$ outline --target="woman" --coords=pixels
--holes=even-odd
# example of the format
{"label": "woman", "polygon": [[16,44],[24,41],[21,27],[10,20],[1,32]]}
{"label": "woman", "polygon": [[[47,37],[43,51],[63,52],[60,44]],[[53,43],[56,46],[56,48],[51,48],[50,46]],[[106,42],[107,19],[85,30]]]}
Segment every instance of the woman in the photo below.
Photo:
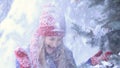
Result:
{"label": "woman", "polygon": [[[63,38],[65,34],[65,26],[64,17],[61,16],[56,14],[56,12],[52,9],[50,9],[48,10],[46,12],[46,10],[43,12],[40,18],[40,24],[39,28],[38,28],[33,40],[32,41],[31,45],[30,46],[30,57],[26,59],[32,63],[28,63],[27,61],[28,66],[22,68],[76,68],[76,66],[75,62],[73,58],[72,52],[67,48],[64,46],[63,42]],[[49,6],[46,8],[51,8],[51,7],[53,8],[53,6]],[[19,51],[18,49],[17,51]],[[26,64],[25,62],[24,64]]]}

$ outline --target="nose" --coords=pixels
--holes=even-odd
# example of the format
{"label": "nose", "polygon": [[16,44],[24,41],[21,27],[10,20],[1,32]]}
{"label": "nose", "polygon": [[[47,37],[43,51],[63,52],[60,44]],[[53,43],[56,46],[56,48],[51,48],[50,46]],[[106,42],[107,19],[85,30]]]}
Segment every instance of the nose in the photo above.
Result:
{"label": "nose", "polygon": [[58,42],[56,41],[53,42],[53,46],[55,49],[58,45]]}

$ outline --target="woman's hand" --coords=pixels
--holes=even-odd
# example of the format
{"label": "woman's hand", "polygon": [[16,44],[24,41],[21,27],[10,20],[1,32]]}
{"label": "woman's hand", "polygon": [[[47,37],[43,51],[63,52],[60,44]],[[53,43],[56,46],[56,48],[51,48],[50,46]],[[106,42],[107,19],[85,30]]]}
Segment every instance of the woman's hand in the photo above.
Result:
{"label": "woman's hand", "polygon": [[19,61],[20,67],[21,68],[30,68],[31,66],[30,65],[30,61],[28,56],[24,49],[20,48],[17,48],[15,51],[15,55],[17,59],[18,63]]}

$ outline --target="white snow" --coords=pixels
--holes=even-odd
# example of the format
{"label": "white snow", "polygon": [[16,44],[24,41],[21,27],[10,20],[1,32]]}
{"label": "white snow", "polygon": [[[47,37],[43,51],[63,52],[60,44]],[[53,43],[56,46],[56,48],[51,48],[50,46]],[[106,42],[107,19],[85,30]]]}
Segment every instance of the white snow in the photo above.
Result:
{"label": "white snow", "polygon": [[[14,49],[19,46],[25,48],[27,48],[30,42],[31,36],[33,35],[34,31],[38,25],[39,21],[39,19],[41,8],[40,8],[43,4],[47,2],[47,0],[46,0],[43,2],[40,0],[14,0],[14,1],[10,10],[9,13],[5,19],[0,25],[0,31],[3,31],[3,33],[0,37],[0,68],[15,68],[15,62]],[[80,10],[79,9],[75,9],[75,11],[79,11],[81,10],[81,12],[82,15],[80,17],[82,18],[83,15],[83,18],[83,19],[78,20],[74,19],[70,19],[69,14],[71,10],[69,12],[66,17],[68,18],[67,21],[67,30],[68,30],[67,34],[65,38],[65,44],[68,48],[72,50],[73,54],[74,57],[77,65],[79,65],[84,62],[86,61],[97,52],[99,48],[97,47],[92,48],[90,45],[90,44],[85,43],[88,41],[87,38],[78,36],[74,35],[74,34],[71,30],[71,21],[76,22],[74,23],[79,22],[77,23],[78,25],[80,21],[81,23],[80,25],[83,24],[83,29],[86,30],[93,29],[93,27],[92,26],[96,25],[93,23],[91,23],[95,25],[90,25],[90,28],[88,23],[86,27],[86,23],[84,23],[86,18],[86,15],[84,14],[82,14],[84,12],[84,10],[82,7]],[[67,5],[70,5],[70,2],[66,1],[63,2],[69,7],[72,7]],[[80,3],[78,7],[80,6],[85,8],[86,6],[85,7],[84,3]],[[71,3],[75,3],[73,2],[75,1],[71,0]],[[89,10],[85,9],[86,10],[87,10],[86,12],[89,12]],[[65,5],[61,5],[62,8]],[[76,15],[75,17],[78,19],[78,18]],[[78,37],[74,39],[75,36]],[[62,3],[62,0],[59,2]],[[85,21],[88,22],[88,21],[89,20]],[[65,7],[64,10],[65,12]],[[86,28],[87,26],[87,29]]]}

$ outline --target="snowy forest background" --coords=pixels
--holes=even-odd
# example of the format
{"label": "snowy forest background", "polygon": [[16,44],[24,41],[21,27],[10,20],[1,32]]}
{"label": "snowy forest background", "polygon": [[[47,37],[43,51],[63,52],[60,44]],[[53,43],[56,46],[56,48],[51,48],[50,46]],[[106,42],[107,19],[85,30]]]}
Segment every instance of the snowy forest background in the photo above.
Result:
{"label": "snowy forest background", "polygon": [[120,50],[120,43],[118,46],[100,45],[104,42],[108,42],[103,40],[104,37],[106,37],[106,33],[117,30],[118,30],[119,34],[119,36],[116,35],[119,41],[120,42],[120,4],[120,0],[0,0],[0,68],[15,68],[15,58],[14,51],[16,47],[28,48],[31,38],[35,31],[39,23],[39,19],[41,11],[41,6],[46,3],[51,2],[53,2],[59,6],[60,9],[61,7],[61,12],[65,17],[67,30],[65,39],[65,44],[68,48],[72,50],[74,58],[78,67],[81,68],[106,68],[108,67],[104,67],[105,63],[100,67],[100,65],[96,66],[89,66],[82,64],[85,62],[91,57],[95,54],[100,50],[102,49],[103,51],[111,49],[111,46],[114,54],[113,59],[116,62],[114,67],[109,67],[112,68],[120,68],[120,57],[116,51],[119,52]]}

